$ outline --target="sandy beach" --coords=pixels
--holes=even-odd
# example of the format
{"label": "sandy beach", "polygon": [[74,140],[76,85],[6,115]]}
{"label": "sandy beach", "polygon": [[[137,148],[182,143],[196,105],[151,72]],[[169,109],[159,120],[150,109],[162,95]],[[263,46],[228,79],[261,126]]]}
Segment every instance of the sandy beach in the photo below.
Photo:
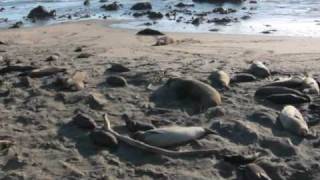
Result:
{"label": "sandy beach", "polygon": [[[58,89],[54,84],[59,73],[37,78],[27,78],[19,72],[2,73],[0,77],[0,140],[10,140],[15,143],[4,153],[0,155],[0,179],[176,179],[204,179],[239,179],[239,166],[215,156],[176,158],[147,153],[120,142],[117,148],[103,148],[94,144],[89,135],[91,130],[83,130],[70,123],[75,115],[80,112],[93,118],[99,129],[103,124],[103,114],[107,113],[114,129],[121,134],[128,135],[122,115],[126,114],[133,120],[152,124],[157,127],[174,125],[210,127],[219,133],[210,135],[184,146],[173,148],[177,150],[204,149],[209,148],[222,152],[250,155],[257,152],[262,156],[256,163],[262,167],[273,180],[285,180],[320,179],[320,163],[319,138],[309,139],[302,138],[285,131],[276,125],[277,117],[283,106],[271,104],[262,104],[255,100],[254,93],[261,86],[271,82],[280,77],[309,73],[316,79],[320,78],[320,38],[267,36],[241,35],[225,35],[206,33],[164,33],[176,41],[172,44],[161,46],[155,46],[156,36],[136,36],[137,30],[131,30],[110,28],[111,21],[91,21],[72,22],[40,27],[4,30],[0,30],[0,69],[13,65],[29,66],[42,68],[47,67],[57,67],[66,69],[62,76],[67,76],[79,71],[86,73],[85,87],[77,92]],[[224,112],[223,116],[210,115],[209,111],[191,114],[181,109],[168,106],[158,106],[150,97],[155,90],[166,83],[169,78],[177,76],[190,77],[207,83],[212,70],[222,70],[232,75],[246,70],[253,61],[263,61],[272,71],[272,77],[251,82],[231,84],[230,90],[219,90],[222,97],[222,104],[219,108]],[[311,112],[308,104],[302,104],[299,108],[307,121],[313,122],[310,128],[313,133],[319,133],[320,127],[315,121],[319,121],[318,113]],[[106,78],[114,74],[123,76],[129,84],[125,87],[110,87],[106,82]],[[127,72],[113,73],[106,71],[114,62],[131,69]],[[314,105],[320,103],[318,96],[312,96]],[[89,100],[93,93],[100,95],[93,102]],[[266,113],[268,117],[259,119],[258,113]],[[49,55],[56,57],[48,60]]]}

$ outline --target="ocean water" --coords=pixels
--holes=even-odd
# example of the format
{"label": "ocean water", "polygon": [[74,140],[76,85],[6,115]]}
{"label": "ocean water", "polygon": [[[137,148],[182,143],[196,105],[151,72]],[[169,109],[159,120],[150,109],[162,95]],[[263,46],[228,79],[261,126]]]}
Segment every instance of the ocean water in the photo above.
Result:
{"label": "ocean water", "polygon": [[[6,28],[18,21],[23,21],[27,27],[63,22],[66,21],[74,21],[86,19],[102,19],[102,17],[107,16],[107,19],[128,20],[123,23],[112,25],[115,27],[135,29],[140,29],[148,27],[144,24],[148,22],[154,24],[150,27],[164,31],[185,32],[210,32],[209,30],[215,29],[216,33],[239,34],[260,34],[264,31],[270,31],[272,35],[299,36],[307,36],[320,37],[320,0],[257,0],[257,4],[247,2],[240,4],[232,4],[226,3],[222,4],[194,3],[196,6],[188,8],[192,14],[190,15],[183,13],[177,13],[177,17],[181,17],[182,21],[178,22],[165,18],[153,22],[146,17],[136,18],[132,17],[132,12],[129,8],[137,2],[143,2],[148,1],[152,3],[153,7],[153,11],[158,11],[164,14],[172,7],[179,2],[188,3],[192,3],[193,0],[118,0],[123,6],[119,11],[113,12],[107,12],[100,8],[103,4],[96,0],[91,0],[90,6],[83,6],[83,0],[0,0],[0,7],[5,9],[0,14],[0,28]],[[232,8],[238,11],[235,13],[224,15],[212,13],[206,17],[209,18],[235,17],[241,21],[223,25],[219,25],[212,23],[202,23],[198,26],[192,25],[190,22],[196,13],[210,11],[217,7]],[[51,10],[54,9],[58,12],[55,20],[32,23],[24,18],[30,10],[38,5],[42,5]],[[242,20],[241,17],[249,15],[250,19]],[[70,20],[67,17],[68,14],[72,15],[72,19]],[[112,0],[109,0],[106,4],[113,2]]]}

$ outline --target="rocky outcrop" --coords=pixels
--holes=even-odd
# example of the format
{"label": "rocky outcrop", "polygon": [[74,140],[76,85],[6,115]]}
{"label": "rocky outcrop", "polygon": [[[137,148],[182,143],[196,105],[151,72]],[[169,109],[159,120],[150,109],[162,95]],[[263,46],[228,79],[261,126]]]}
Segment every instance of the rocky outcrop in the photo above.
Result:
{"label": "rocky outcrop", "polygon": [[49,11],[44,7],[43,6],[39,6],[35,8],[30,11],[27,17],[30,19],[35,20],[40,20],[52,18],[56,16],[56,12],[55,10]]}

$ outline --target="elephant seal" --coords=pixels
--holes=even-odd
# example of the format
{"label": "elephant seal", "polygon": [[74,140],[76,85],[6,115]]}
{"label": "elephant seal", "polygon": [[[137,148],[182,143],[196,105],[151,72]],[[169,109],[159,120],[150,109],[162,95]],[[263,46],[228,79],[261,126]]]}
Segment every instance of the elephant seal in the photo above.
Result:
{"label": "elephant seal", "polygon": [[266,66],[260,61],[256,61],[252,63],[249,69],[249,72],[257,77],[264,78],[265,78],[271,75],[270,71],[267,66]]}
{"label": "elephant seal", "polygon": [[316,80],[313,78],[309,76],[305,76],[307,77],[297,77],[291,78],[286,80],[278,81],[265,85],[266,86],[277,86],[290,88],[305,92],[312,94],[318,94],[320,93],[319,86]]}
{"label": "elephant seal", "polygon": [[161,128],[153,129],[143,132],[139,132],[135,133],[134,138],[141,141],[153,146],[162,147],[170,147],[185,144],[193,140],[195,140],[203,137],[208,134],[215,134],[212,130],[201,127],[187,127],[173,126],[171,127],[165,127]]}
{"label": "elephant seal", "polygon": [[178,99],[182,99],[189,98],[200,105],[201,108],[207,108],[217,106],[221,104],[222,102],[221,97],[218,91],[214,88],[207,84],[197,80],[186,78],[182,78],[176,77],[178,78],[171,78],[167,81],[165,86],[170,90],[176,95]]}
{"label": "elephant seal", "polygon": [[285,87],[299,90],[302,89],[303,79],[299,78],[288,78],[290,79],[280,80],[276,81],[269,84],[265,85],[265,87],[270,86],[272,86]]}
{"label": "elephant seal", "polygon": [[225,72],[221,70],[217,71],[212,72],[209,78],[211,82],[212,85],[215,86],[222,87],[228,89],[229,89],[230,79],[229,75]]}
{"label": "elephant seal", "polygon": [[299,96],[307,96],[301,92],[297,90],[285,87],[275,86],[262,86],[264,87],[260,87],[255,93],[255,96],[258,97],[265,97],[276,94],[293,94]]}
{"label": "elephant seal", "polygon": [[231,83],[235,83],[248,82],[256,81],[257,79],[254,75],[247,73],[239,73],[235,74],[233,77],[232,75],[231,82]]}
{"label": "elephant seal", "polygon": [[305,77],[303,80],[303,89],[304,87],[303,91],[309,93],[313,94],[317,94],[317,96],[320,92],[320,89],[318,84],[316,80],[314,78],[310,77]]}
{"label": "elephant seal", "polygon": [[294,107],[295,106],[287,105],[282,110],[279,116],[279,119],[284,129],[285,129],[297,135],[305,137],[305,136],[309,135],[309,129],[307,124],[299,110]]}
{"label": "elephant seal", "polygon": [[293,94],[272,94],[274,95],[267,96],[266,99],[274,103],[279,104],[296,104],[307,103],[311,101],[311,98],[306,95],[307,96],[301,96]]}

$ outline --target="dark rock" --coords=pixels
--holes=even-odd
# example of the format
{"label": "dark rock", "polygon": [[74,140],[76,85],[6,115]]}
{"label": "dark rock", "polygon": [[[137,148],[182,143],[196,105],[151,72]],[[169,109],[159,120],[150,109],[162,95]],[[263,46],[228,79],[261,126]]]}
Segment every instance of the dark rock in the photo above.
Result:
{"label": "dark rock", "polygon": [[23,160],[18,156],[13,156],[15,157],[10,158],[3,167],[2,169],[5,171],[14,170],[21,169],[28,164],[27,163],[27,162]]}
{"label": "dark rock", "polygon": [[163,14],[160,12],[154,12],[152,11],[148,13],[148,18],[155,20],[156,19],[162,19],[163,18]]}
{"label": "dark rock", "polygon": [[213,11],[211,12],[215,13],[224,14],[228,14],[236,12],[236,10],[234,9],[230,9],[232,8],[227,9],[220,7],[213,9]]}
{"label": "dark rock", "polygon": [[82,47],[78,47],[73,51],[76,52],[82,52],[83,48]]}
{"label": "dark rock", "polygon": [[20,86],[25,87],[30,88],[28,87],[33,87],[35,83],[30,77],[26,76],[24,76],[20,77],[19,87]]}
{"label": "dark rock", "polygon": [[262,148],[266,148],[271,150],[274,155],[284,157],[292,156],[297,155],[298,151],[295,146],[294,146],[290,140],[291,139],[283,138],[265,137],[264,137],[259,140],[259,143]]}
{"label": "dark rock", "polygon": [[80,113],[79,113],[75,116],[74,116],[72,121],[74,125],[75,124],[78,127],[82,129],[91,130],[95,129],[97,126],[95,121],[90,117],[84,114]]}
{"label": "dark rock", "polygon": [[242,155],[238,154],[234,155],[230,154],[232,155],[225,155],[222,157],[224,161],[225,161],[229,163],[237,166],[252,163],[258,159],[258,154],[250,155]]}
{"label": "dark rock", "polygon": [[196,18],[192,20],[191,24],[195,25],[196,26],[200,25],[201,21],[201,19],[200,18]]}
{"label": "dark rock", "polygon": [[89,6],[90,4],[90,0],[85,0],[84,3],[85,6]]}
{"label": "dark rock", "polygon": [[48,57],[45,61],[49,62],[54,61],[55,61],[59,60],[59,56],[57,55],[52,55]]}
{"label": "dark rock", "polygon": [[110,86],[117,87],[122,87],[127,86],[127,82],[125,78],[121,76],[109,76],[106,81]]}
{"label": "dark rock", "polygon": [[209,23],[214,23],[218,25],[225,25],[232,22],[236,22],[238,20],[227,17],[224,17],[222,18],[214,18],[207,21]]}
{"label": "dark rock", "polygon": [[5,88],[0,88],[0,97],[8,97],[10,94],[10,90]]}
{"label": "dark rock", "polygon": [[121,5],[116,2],[113,2],[113,3],[106,5],[101,6],[101,8],[107,11],[116,11],[120,9]]}
{"label": "dark rock", "polygon": [[193,0],[193,2],[202,3],[241,3],[245,1],[246,0]]}
{"label": "dark rock", "polygon": [[118,142],[117,138],[113,135],[111,133],[99,130],[98,130],[90,133],[90,137],[94,144],[98,146],[105,147],[113,148],[117,148],[119,143]]}
{"label": "dark rock", "polygon": [[50,12],[47,10],[42,6],[39,6],[35,8],[30,11],[27,17],[31,19],[36,20],[40,19],[41,20],[45,19],[52,18],[56,15],[56,11],[54,10],[50,11]]}
{"label": "dark rock", "polygon": [[82,53],[78,55],[77,58],[88,58],[94,55],[90,53]]}
{"label": "dark rock", "polygon": [[237,73],[239,74],[235,74],[231,79],[231,82],[234,83],[249,82],[251,82],[257,80],[257,79],[254,75],[247,73]]}
{"label": "dark rock", "polygon": [[143,16],[148,15],[149,12],[135,12],[134,14],[133,12],[133,17],[137,17],[136,18]]}
{"label": "dark rock", "polygon": [[209,31],[214,32],[218,32],[220,30],[216,28],[212,28],[214,29],[210,29]]}
{"label": "dark rock", "polygon": [[152,8],[152,7],[151,3],[147,2],[141,2],[134,4],[131,8],[131,10],[151,10]]}
{"label": "dark rock", "polygon": [[103,95],[98,93],[92,93],[88,96],[87,103],[89,104],[90,108],[97,110],[103,110],[103,109],[107,103],[107,102]]}
{"label": "dark rock", "polygon": [[186,4],[182,2],[179,3],[174,6],[180,8],[190,7],[194,7],[194,4]]}
{"label": "dark rock", "polygon": [[247,15],[245,15],[240,18],[243,20],[247,20],[251,18],[251,16]]}
{"label": "dark rock", "polygon": [[23,26],[23,22],[21,21],[19,21],[17,22],[11,26],[10,25],[10,29],[14,29],[21,28]]}
{"label": "dark rock", "polygon": [[145,35],[150,36],[165,35],[159,31],[147,28],[143,30],[142,30],[137,33],[137,35]]}
{"label": "dark rock", "polygon": [[113,63],[109,69],[107,69],[107,71],[114,72],[129,72],[130,70],[130,69],[121,64],[118,64],[114,63],[114,65]]}
{"label": "dark rock", "polygon": [[130,119],[127,114],[124,114],[121,118],[125,120],[127,129],[131,132],[144,131],[150,130],[151,129],[155,129],[155,127],[151,124],[135,121]]}

